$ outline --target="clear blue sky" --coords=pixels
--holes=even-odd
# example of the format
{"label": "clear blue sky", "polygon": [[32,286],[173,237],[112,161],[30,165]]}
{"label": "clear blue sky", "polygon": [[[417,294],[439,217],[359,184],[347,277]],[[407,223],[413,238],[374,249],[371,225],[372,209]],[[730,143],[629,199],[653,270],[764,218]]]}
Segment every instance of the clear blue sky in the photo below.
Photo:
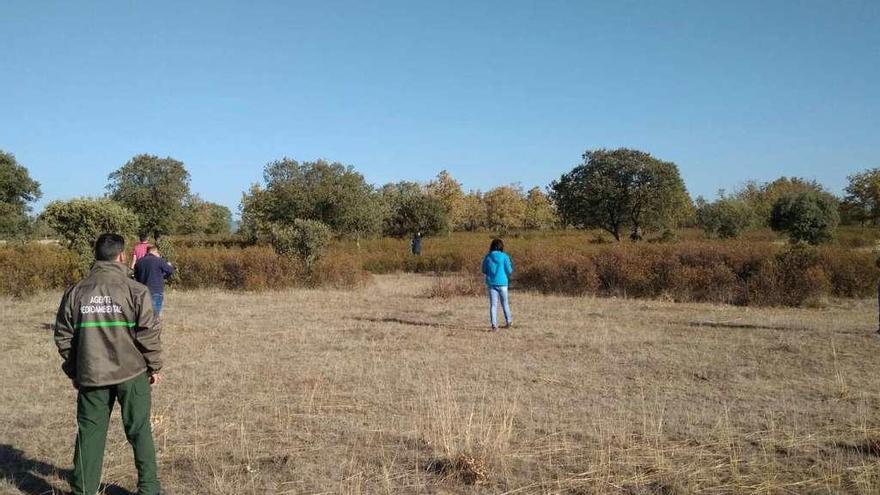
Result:
{"label": "clear blue sky", "polygon": [[343,1],[55,1],[7,0],[0,3],[0,112],[0,149],[13,152],[43,186],[45,200],[103,194],[107,175],[138,152],[169,156],[182,160],[191,172],[193,191],[236,210],[242,191],[260,178],[264,163],[285,156],[307,161],[321,157],[354,165],[371,183],[428,179],[445,167],[470,190],[514,182],[544,186],[579,162],[585,148],[636,147],[677,163],[692,195],[713,196],[719,188],[733,189],[747,179],[769,180],[784,174],[817,179],[839,193],[851,172],[880,165],[880,7],[879,1],[496,1]]}

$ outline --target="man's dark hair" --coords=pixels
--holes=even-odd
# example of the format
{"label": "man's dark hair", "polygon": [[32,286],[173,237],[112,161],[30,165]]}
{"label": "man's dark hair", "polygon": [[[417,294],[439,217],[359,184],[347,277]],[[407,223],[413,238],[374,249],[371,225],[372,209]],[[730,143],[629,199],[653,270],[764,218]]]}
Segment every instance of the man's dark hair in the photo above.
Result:
{"label": "man's dark hair", "polygon": [[140,233],[139,236],[139,241],[142,242],[146,242],[148,238],[148,234],[146,233]]}
{"label": "man's dark hair", "polygon": [[125,240],[120,234],[104,233],[99,236],[95,243],[95,257],[97,261],[114,261],[117,257],[125,249]]}
{"label": "man's dark hair", "polygon": [[490,247],[490,251],[498,251],[503,252],[504,250],[503,240],[497,238],[492,240]]}

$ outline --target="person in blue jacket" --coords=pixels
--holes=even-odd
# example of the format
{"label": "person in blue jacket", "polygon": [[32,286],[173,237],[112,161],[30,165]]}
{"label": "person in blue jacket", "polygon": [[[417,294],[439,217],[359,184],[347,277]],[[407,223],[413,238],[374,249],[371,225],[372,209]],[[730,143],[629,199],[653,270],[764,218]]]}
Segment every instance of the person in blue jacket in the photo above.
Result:
{"label": "person in blue jacket", "polygon": [[508,294],[509,278],[513,271],[513,267],[510,257],[505,253],[502,239],[492,239],[489,253],[484,257],[482,265],[482,272],[485,276],[490,304],[490,319],[492,331],[497,331],[498,327],[497,318],[497,300],[500,299],[506,322],[505,328],[511,328],[512,320]]}
{"label": "person in blue jacket", "polygon": [[134,277],[136,281],[148,287],[151,294],[156,317],[159,317],[163,306],[164,296],[164,286],[165,280],[172,276],[175,270],[173,266],[162,258],[156,245],[150,245],[147,250],[147,254],[136,262],[134,269]]}

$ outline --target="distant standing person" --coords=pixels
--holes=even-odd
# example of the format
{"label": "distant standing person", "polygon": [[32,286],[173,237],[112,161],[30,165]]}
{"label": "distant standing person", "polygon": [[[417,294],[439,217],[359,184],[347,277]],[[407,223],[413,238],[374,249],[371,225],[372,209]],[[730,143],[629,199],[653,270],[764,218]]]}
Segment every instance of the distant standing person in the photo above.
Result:
{"label": "distant standing person", "polygon": [[510,275],[514,272],[510,257],[504,251],[503,241],[495,238],[491,243],[489,253],[484,257],[482,265],[482,272],[485,276],[490,304],[490,316],[491,330],[495,332],[498,328],[497,317],[497,301],[500,299],[506,322],[505,328],[510,328],[512,324],[508,288]]}
{"label": "distant standing person", "polygon": [[148,287],[152,297],[154,311],[157,317],[160,315],[163,306],[164,298],[164,281],[172,275],[175,270],[173,266],[161,257],[157,246],[151,245],[148,249],[147,254],[136,263],[134,268],[135,280]]}
{"label": "distant standing person", "polygon": [[133,248],[131,260],[130,264],[130,268],[133,270],[137,261],[145,256],[150,245],[147,241],[148,235],[143,233],[139,235],[139,241]]}
{"label": "distant standing person", "polygon": [[421,254],[422,246],[422,237],[420,231],[413,236],[411,243],[411,250],[412,254],[418,256]]}
{"label": "distant standing person", "polygon": [[151,385],[160,382],[162,345],[160,324],[154,313],[147,288],[129,278],[124,249],[124,239],[116,234],[101,234],[95,245],[95,262],[89,275],[64,293],[57,315],[54,330],[54,340],[63,360],[62,368],[77,391],[77,433],[70,484],[75,495],[97,493],[101,482],[103,458],[110,416],[115,402],[119,403],[126,438],[133,449],[138,478],[138,494],[155,495],[160,493],[154,442],[150,425]]}

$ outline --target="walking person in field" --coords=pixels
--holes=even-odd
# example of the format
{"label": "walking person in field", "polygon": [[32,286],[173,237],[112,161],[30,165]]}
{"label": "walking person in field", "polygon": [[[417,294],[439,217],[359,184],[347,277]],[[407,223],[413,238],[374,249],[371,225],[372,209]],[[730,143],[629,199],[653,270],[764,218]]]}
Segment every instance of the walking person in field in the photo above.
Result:
{"label": "walking person in field", "polygon": [[133,248],[131,261],[129,267],[133,270],[138,260],[146,256],[148,249],[150,245],[147,241],[148,237],[144,232],[139,235],[139,241]]}
{"label": "walking person in field", "polygon": [[124,239],[116,234],[102,234],[95,243],[95,262],[89,275],[65,292],[56,317],[54,339],[63,360],[62,368],[77,391],[77,433],[70,484],[75,495],[95,495],[100,487],[104,451],[111,412],[115,402],[120,404],[121,417],[127,439],[133,449],[138,478],[138,495],[156,495],[161,493],[157,472],[156,456],[150,421],[151,387],[160,381],[161,357],[162,351],[159,320],[155,316],[147,287],[130,279],[125,261]]}
{"label": "walking person in field", "polygon": [[135,280],[148,287],[151,295],[154,311],[158,319],[164,303],[164,284],[165,280],[172,276],[175,270],[173,266],[161,257],[157,246],[152,245],[147,249],[147,254],[136,263],[134,269]]}
{"label": "walking person in field", "polygon": [[509,296],[508,292],[509,278],[513,271],[511,259],[504,251],[503,241],[495,238],[491,243],[489,253],[484,257],[482,265],[482,272],[485,276],[490,304],[490,322],[492,331],[497,331],[498,327],[497,316],[497,301],[500,299],[506,323],[505,328],[510,328],[512,324],[512,318],[509,303]]}
{"label": "walking person in field", "polygon": [[411,240],[411,251],[413,255],[417,256],[421,256],[422,246],[422,237],[421,232],[417,232]]}

